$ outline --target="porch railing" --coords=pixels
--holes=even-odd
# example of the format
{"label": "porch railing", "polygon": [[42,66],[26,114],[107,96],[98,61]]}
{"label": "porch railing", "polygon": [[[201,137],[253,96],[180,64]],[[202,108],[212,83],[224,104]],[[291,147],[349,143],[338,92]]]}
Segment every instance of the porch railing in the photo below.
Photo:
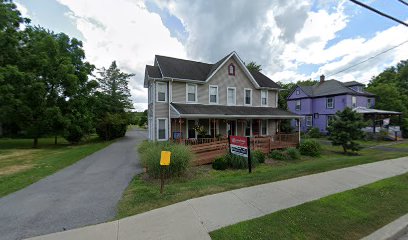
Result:
{"label": "porch railing", "polygon": [[[191,146],[192,150],[196,155],[196,158],[193,165],[201,165],[210,163],[217,157],[224,155],[228,150],[228,138],[201,138],[199,139],[173,139],[172,141],[174,142]],[[273,136],[259,136],[251,137],[250,142],[251,150],[260,150],[265,153],[268,153],[272,150],[277,149],[281,149],[291,147],[296,147],[299,143],[299,136],[297,132],[293,134],[277,134]]]}

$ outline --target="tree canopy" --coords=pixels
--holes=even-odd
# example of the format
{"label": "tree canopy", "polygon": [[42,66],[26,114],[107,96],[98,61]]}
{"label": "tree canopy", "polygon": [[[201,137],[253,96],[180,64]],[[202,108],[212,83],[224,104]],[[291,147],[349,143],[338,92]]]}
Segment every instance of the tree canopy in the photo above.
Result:
{"label": "tree canopy", "polygon": [[260,71],[262,70],[261,65],[256,63],[257,62],[252,61],[247,64],[246,65],[247,69],[251,71]]}
{"label": "tree canopy", "polygon": [[[395,66],[386,69],[381,73],[377,76],[373,77],[368,84],[367,91],[376,94],[376,101],[375,106],[379,109],[394,111],[398,111],[403,113],[403,117],[401,125],[404,137],[408,137],[408,59],[400,62]],[[399,123],[399,119],[393,117],[392,120],[397,126]]]}
{"label": "tree canopy", "polygon": [[[94,131],[100,117],[100,113],[123,113],[132,106],[126,80],[133,75],[121,73],[114,61],[110,68],[100,72],[101,76],[97,81],[90,79],[95,67],[85,60],[85,53],[82,47],[82,42],[63,33],[55,33],[39,26],[30,26],[30,20],[22,17],[15,4],[7,0],[0,0],[0,124],[9,126],[28,136],[33,138],[33,147],[37,146],[38,138],[45,135],[62,135],[70,142],[78,142],[86,135]],[[112,118],[122,118],[118,116],[108,116]],[[22,23],[25,27],[21,28]]]}

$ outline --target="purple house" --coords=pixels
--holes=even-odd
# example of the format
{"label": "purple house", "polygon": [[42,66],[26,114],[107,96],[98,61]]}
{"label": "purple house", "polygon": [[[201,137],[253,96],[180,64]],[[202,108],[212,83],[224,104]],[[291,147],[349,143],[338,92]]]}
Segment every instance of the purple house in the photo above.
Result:
{"label": "purple house", "polygon": [[[318,128],[323,133],[327,132],[326,128],[336,112],[345,108],[348,107],[355,109],[372,109],[375,103],[375,95],[365,91],[364,89],[364,85],[355,81],[349,82],[342,82],[335,80],[325,80],[324,74],[322,75],[319,82],[312,86],[297,86],[287,98],[288,110],[305,117],[300,122],[300,130],[304,132],[313,127]],[[292,127],[298,128],[296,121],[292,121]]]}

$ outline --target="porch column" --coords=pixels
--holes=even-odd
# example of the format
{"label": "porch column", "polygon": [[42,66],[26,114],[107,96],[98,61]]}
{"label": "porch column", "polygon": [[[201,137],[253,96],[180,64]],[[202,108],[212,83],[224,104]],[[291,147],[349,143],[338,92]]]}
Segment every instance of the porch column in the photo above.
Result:
{"label": "porch column", "polygon": [[261,134],[262,129],[261,128],[261,121],[262,120],[258,119],[258,136],[262,135]]}
{"label": "porch column", "polygon": [[182,123],[181,122],[181,118],[179,118],[179,133],[180,131],[179,143],[181,143],[182,134],[181,127]]}
{"label": "porch column", "polygon": [[301,136],[300,131],[300,119],[298,119],[296,120],[298,124],[297,123],[298,127],[298,144],[300,144],[301,137],[299,136]]}
{"label": "porch column", "polygon": [[216,136],[216,122],[215,118],[213,119],[214,123],[214,130],[213,137],[215,140]]}
{"label": "porch column", "polygon": [[376,114],[373,114],[372,120],[373,122],[373,134],[376,134],[375,128],[376,126]]}

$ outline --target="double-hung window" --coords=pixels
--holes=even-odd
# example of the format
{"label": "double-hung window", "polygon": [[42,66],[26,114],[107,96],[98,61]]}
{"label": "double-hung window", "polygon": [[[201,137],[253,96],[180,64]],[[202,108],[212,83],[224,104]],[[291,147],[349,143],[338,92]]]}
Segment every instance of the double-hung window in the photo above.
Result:
{"label": "double-hung window", "polygon": [[167,96],[167,83],[163,82],[157,82],[156,86],[157,90],[156,93],[157,91],[157,102],[166,102]]}
{"label": "double-hung window", "polygon": [[330,109],[334,108],[335,104],[334,106],[335,102],[334,104],[334,99],[333,97],[329,97],[327,98],[326,99],[326,108]]}
{"label": "double-hung window", "polygon": [[216,104],[218,104],[218,86],[216,86],[210,85],[209,88],[209,103]]}
{"label": "double-hung window", "polygon": [[372,106],[372,100],[373,99],[369,98],[367,100],[367,108],[371,108]]}
{"label": "double-hung window", "polygon": [[307,115],[305,121],[306,119],[306,126],[308,127],[312,126],[313,122],[313,119],[311,115],[308,116]]}
{"label": "double-hung window", "polygon": [[236,105],[236,91],[235,87],[228,87],[227,90],[227,105]]}
{"label": "double-hung window", "polygon": [[261,106],[268,106],[268,90],[261,90]]}
{"label": "double-hung window", "polygon": [[327,124],[326,122],[327,126],[326,124],[327,128],[330,124],[332,120],[333,121],[335,118],[335,116],[333,115],[327,115]]}
{"label": "double-hung window", "polygon": [[197,85],[195,84],[187,84],[186,87],[187,102],[197,102]]}
{"label": "double-hung window", "polygon": [[356,101],[356,97],[354,96],[352,96],[352,108],[355,108],[357,105]]}
{"label": "double-hung window", "polygon": [[295,109],[296,111],[300,111],[301,109],[301,100],[296,100],[296,104]]}
{"label": "double-hung window", "polygon": [[165,118],[158,118],[157,121],[157,139],[160,140],[167,140],[168,136],[167,131],[167,119]]}
{"label": "double-hung window", "polygon": [[252,105],[252,89],[249,89],[245,88],[244,91],[244,105]]}

